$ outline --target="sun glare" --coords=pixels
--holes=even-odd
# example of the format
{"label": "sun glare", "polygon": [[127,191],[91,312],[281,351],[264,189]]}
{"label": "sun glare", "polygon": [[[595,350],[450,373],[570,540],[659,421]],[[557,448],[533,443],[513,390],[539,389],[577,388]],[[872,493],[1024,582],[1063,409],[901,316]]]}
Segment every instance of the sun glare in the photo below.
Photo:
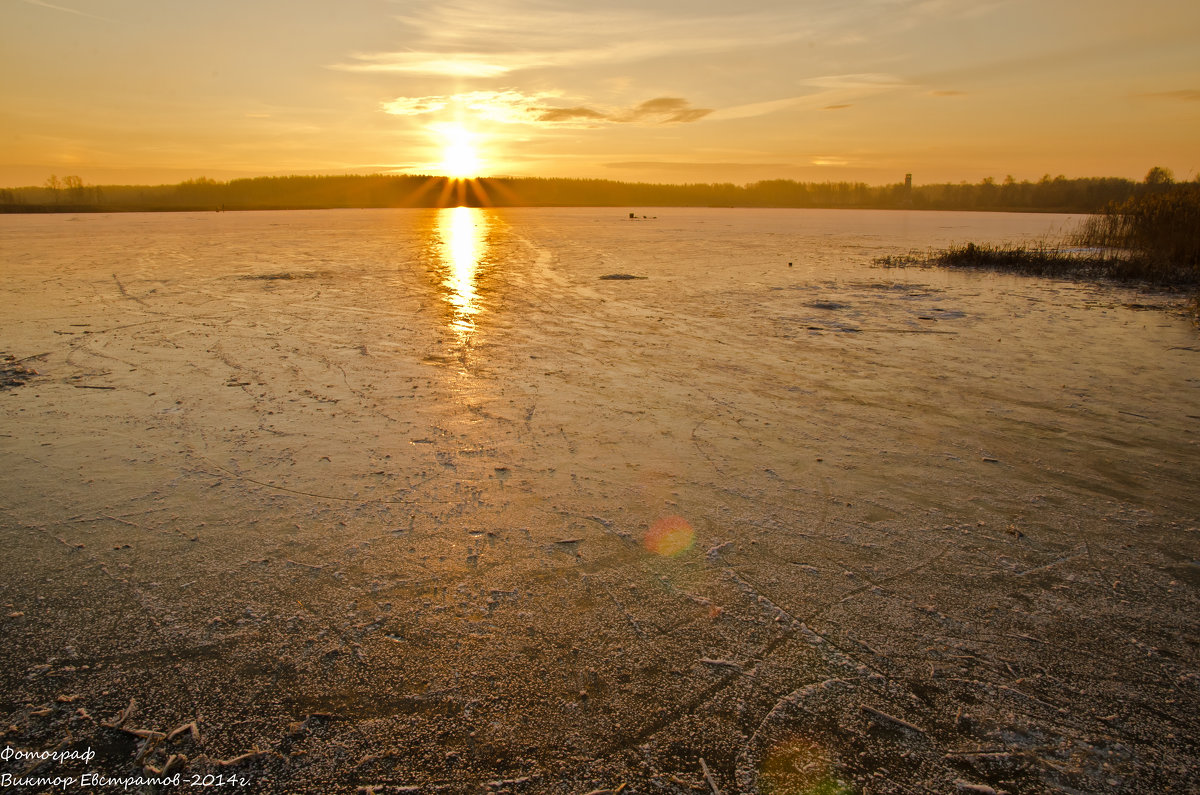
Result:
{"label": "sun glare", "polygon": [[443,176],[459,179],[466,179],[479,176],[481,163],[474,135],[462,127],[457,125],[444,127],[439,130],[442,143],[442,160],[439,166]]}

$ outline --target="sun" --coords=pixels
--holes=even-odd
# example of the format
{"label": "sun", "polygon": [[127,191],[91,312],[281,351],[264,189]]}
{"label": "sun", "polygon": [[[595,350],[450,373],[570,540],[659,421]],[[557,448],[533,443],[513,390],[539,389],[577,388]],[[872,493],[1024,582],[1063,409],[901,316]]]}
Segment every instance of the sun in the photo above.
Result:
{"label": "sun", "polygon": [[479,176],[481,161],[474,135],[469,131],[460,125],[448,125],[437,129],[442,145],[442,158],[439,167],[443,176],[459,179],[467,179]]}

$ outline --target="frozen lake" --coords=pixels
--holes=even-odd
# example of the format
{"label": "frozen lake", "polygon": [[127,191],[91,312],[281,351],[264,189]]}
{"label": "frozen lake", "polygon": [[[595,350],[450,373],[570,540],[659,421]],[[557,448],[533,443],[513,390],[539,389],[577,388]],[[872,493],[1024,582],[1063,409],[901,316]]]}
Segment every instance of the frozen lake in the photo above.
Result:
{"label": "frozen lake", "polygon": [[0,217],[0,348],[41,375],[0,392],[0,603],[3,725],[12,748],[93,747],[90,771],[125,776],[148,769],[244,775],[255,792],[567,792],[858,792],[954,791],[957,782],[1016,792],[1180,792],[1200,787],[1200,654],[1196,629],[1200,580],[1200,333],[1161,296],[1122,288],[992,274],[875,267],[875,257],[948,245],[1054,238],[1073,228],[1071,216],[925,212],[709,209],[529,209],[459,209]]}

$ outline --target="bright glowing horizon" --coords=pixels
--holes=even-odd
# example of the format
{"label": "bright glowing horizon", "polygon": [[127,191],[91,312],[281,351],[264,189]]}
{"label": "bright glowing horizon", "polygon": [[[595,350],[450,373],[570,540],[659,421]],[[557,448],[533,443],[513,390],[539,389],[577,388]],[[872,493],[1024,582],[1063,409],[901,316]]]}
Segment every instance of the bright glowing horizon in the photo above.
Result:
{"label": "bright glowing horizon", "polygon": [[767,0],[737,10],[715,0],[619,0],[603,5],[537,0],[454,0],[432,5],[354,0],[333,7],[308,0],[266,0],[252,4],[166,4],[140,0],[11,0],[0,6],[0,65],[10,77],[0,89],[0,187],[42,184],[51,173],[78,175],[89,184],[178,182],[189,178],[332,173],[438,173],[454,177],[497,176],[585,177],[648,182],[750,182],[774,178],[895,183],[911,172],[918,184],[1057,175],[1142,177],[1154,165],[1187,180],[1200,172],[1200,6],[1181,0],[1148,0],[1135,6],[1106,0],[1081,6],[1062,0],[867,0],[852,5],[814,0]]}

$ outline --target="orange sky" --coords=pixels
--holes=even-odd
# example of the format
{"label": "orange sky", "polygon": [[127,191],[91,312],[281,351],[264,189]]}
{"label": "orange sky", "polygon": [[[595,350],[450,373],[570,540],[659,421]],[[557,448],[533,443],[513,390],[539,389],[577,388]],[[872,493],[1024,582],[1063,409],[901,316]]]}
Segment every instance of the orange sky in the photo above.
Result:
{"label": "orange sky", "polygon": [[1180,178],[1196,177],[1200,164],[1200,3],[1162,0],[1077,2],[1061,0],[755,0],[611,0],[605,3],[528,0],[342,0],[211,0],[203,3],[127,0],[0,0],[0,186],[42,184],[51,173],[80,175],[87,183],[143,183],[290,173],[444,172],[445,149],[452,144],[485,175],[575,176],[645,181],[742,183],[770,178],[894,182],[913,171],[916,183],[1052,175],[1142,177],[1152,165],[1167,166]]}

